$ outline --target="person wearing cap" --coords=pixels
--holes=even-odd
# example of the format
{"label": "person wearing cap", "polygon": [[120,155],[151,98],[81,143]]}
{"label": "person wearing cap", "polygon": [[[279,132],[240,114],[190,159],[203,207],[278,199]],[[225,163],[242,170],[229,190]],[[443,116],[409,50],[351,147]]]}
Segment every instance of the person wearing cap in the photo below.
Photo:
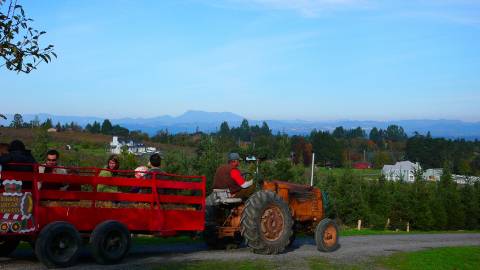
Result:
{"label": "person wearing cap", "polygon": [[253,184],[253,180],[246,181],[242,175],[238,167],[240,163],[240,155],[237,153],[229,153],[228,158],[228,164],[223,165],[219,167],[216,171],[214,179],[213,189],[229,189],[230,193],[235,197],[242,198],[247,198],[253,193],[255,189],[255,185]]}

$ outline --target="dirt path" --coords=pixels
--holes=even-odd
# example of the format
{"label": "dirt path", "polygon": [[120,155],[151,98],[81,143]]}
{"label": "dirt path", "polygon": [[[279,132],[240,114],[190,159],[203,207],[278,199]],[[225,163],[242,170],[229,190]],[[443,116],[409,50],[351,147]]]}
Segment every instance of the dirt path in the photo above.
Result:
{"label": "dirt path", "polygon": [[[149,269],[156,265],[168,262],[210,260],[252,260],[257,259],[281,261],[285,261],[284,269],[307,269],[306,258],[323,258],[344,263],[353,263],[365,261],[373,257],[387,255],[400,251],[413,251],[428,248],[450,246],[466,246],[473,245],[480,246],[480,234],[413,234],[411,235],[386,235],[346,237],[341,239],[341,247],[338,251],[331,253],[322,253],[317,251],[313,239],[307,238],[297,239],[288,251],[279,255],[266,256],[253,254],[246,247],[229,251],[209,251],[203,243],[164,245],[152,246],[154,245],[135,246],[125,261],[118,265],[108,266],[97,266],[90,257],[88,251],[84,251],[78,265],[69,269],[87,269],[92,270],[97,269],[101,270],[110,269]],[[12,254],[12,258],[0,258],[0,269],[16,269],[20,270],[35,269],[44,269],[42,265],[36,260],[31,250],[20,250]]]}

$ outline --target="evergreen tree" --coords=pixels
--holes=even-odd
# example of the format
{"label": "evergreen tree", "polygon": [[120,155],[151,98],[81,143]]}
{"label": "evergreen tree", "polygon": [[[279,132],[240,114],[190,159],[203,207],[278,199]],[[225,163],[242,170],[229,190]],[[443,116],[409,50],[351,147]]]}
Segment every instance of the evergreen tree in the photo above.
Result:
{"label": "evergreen tree", "polygon": [[401,141],[407,139],[407,136],[402,127],[395,125],[391,125],[387,127],[386,134],[386,138],[391,141]]}
{"label": "evergreen tree", "polygon": [[89,122],[85,127],[86,128],[84,128],[86,132],[93,133],[92,130],[92,126]]}
{"label": "evergreen tree", "polygon": [[340,166],[342,163],[342,156],[343,148],[340,142],[338,141],[332,136],[327,132],[318,131],[313,130],[310,136],[310,140],[313,147],[313,151],[316,155],[316,159],[320,164],[325,165],[330,164],[334,166]]}
{"label": "evergreen tree", "polygon": [[264,136],[271,136],[272,134],[270,129],[268,125],[264,120],[262,123],[262,127],[260,129],[260,134]]}
{"label": "evergreen tree", "polygon": [[479,217],[480,209],[479,202],[477,196],[475,193],[475,188],[469,183],[463,187],[461,191],[461,204],[463,208],[463,212],[465,213],[465,229],[473,230],[479,228],[479,224],[480,216]]}
{"label": "evergreen tree", "polygon": [[391,205],[391,194],[389,191],[388,185],[392,185],[392,182],[388,183],[382,175],[377,181],[369,181],[368,186],[368,202],[370,213],[368,219],[369,223],[373,228],[378,229],[384,229],[386,225],[389,216]]}
{"label": "evergreen tree", "polygon": [[250,127],[247,119],[243,119],[243,120],[239,128],[239,133],[240,131],[239,138],[243,141],[251,141]]}
{"label": "evergreen tree", "polygon": [[119,161],[120,165],[119,169],[122,170],[134,170],[139,164],[134,154],[128,152],[128,148],[126,149],[122,149],[121,153],[119,156]]}
{"label": "evergreen tree", "polygon": [[412,197],[410,192],[409,186],[410,185],[403,181],[396,181],[392,186],[392,205],[390,211],[389,216],[391,220],[391,228],[396,229],[405,230],[407,223],[412,221],[413,215],[411,208]]}
{"label": "evergreen tree", "polygon": [[49,118],[48,117],[44,123],[43,122],[41,126],[46,129],[49,129],[53,127],[52,120]]}
{"label": "evergreen tree", "polygon": [[411,211],[413,215],[412,218],[412,228],[422,230],[428,230],[433,226],[434,222],[433,216],[430,208],[431,196],[430,189],[427,182],[423,179],[421,170],[416,173],[415,182],[411,186],[412,193]]}
{"label": "evergreen tree", "polygon": [[112,131],[112,126],[111,122],[107,119],[105,119],[102,124],[101,128],[101,132],[102,134],[111,135]]}
{"label": "evergreen tree", "polygon": [[440,193],[442,197],[442,203],[447,215],[447,228],[453,230],[461,229],[464,228],[465,222],[464,210],[461,204],[461,200],[459,192],[457,188],[457,184],[453,180],[450,171],[448,167],[444,167],[442,176],[439,184],[440,186]]}
{"label": "evergreen tree", "polygon": [[95,121],[94,122],[92,125],[91,132],[95,134],[100,133],[101,133],[101,126],[99,122]]}
{"label": "evergreen tree", "polygon": [[274,165],[274,172],[273,177],[278,180],[287,181],[291,180],[294,178],[294,174],[292,172],[292,165],[290,160],[286,159],[278,159]]}
{"label": "evergreen tree", "polygon": [[340,126],[335,128],[332,134],[333,137],[338,138],[345,138],[346,136],[346,132],[343,127],[344,126]]}
{"label": "evergreen tree", "polygon": [[334,205],[333,206],[338,216],[345,224],[356,225],[358,220],[366,220],[371,215],[368,206],[368,198],[366,192],[366,183],[353,174],[351,170],[346,170],[344,174],[339,177],[333,193],[334,199]]}
{"label": "evergreen tree", "polygon": [[230,134],[230,129],[228,123],[225,121],[221,123],[220,128],[219,135],[222,136],[229,136]]}
{"label": "evergreen tree", "polygon": [[207,179],[207,190],[210,191],[213,183],[213,179],[217,168],[223,163],[224,163],[224,159],[221,154],[219,150],[219,145],[213,139],[213,137],[209,136],[202,136],[201,140],[198,146],[196,151],[197,157],[194,164],[194,167],[199,174],[200,175],[205,175]]}
{"label": "evergreen tree", "polygon": [[196,173],[193,170],[193,164],[194,160],[184,151],[170,151],[166,153],[165,157],[162,162],[165,171],[169,173],[183,175],[192,175]]}
{"label": "evergreen tree", "polygon": [[38,129],[35,134],[34,145],[33,144],[32,154],[34,157],[38,162],[42,162],[45,160],[46,154],[49,149],[50,137],[48,133],[45,129]]}
{"label": "evergreen tree", "polygon": [[433,228],[439,230],[443,230],[447,229],[447,221],[448,217],[447,216],[447,212],[444,206],[444,203],[440,186],[438,183],[435,188],[435,192],[431,198],[430,208],[433,215]]}
{"label": "evergreen tree", "polygon": [[476,215],[477,217],[477,229],[480,229],[480,183],[478,180],[474,185],[474,191],[477,204],[477,206],[478,206]]}

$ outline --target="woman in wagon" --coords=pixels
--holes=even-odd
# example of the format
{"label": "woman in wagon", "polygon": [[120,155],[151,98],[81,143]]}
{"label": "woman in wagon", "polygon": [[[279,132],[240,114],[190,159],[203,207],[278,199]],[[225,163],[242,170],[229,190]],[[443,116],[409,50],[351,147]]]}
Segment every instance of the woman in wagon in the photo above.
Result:
{"label": "woman in wagon", "polygon": [[[111,155],[108,160],[106,166],[100,172],[98,176],[103,177],[114,177],[118,175],[117,171],[120,167],[120,163],[119,159],[117,155]],[[114,186],[110,186],[102,184],[98,184],[97,187],[97,191],[102,192],[119,192],[118,187]]]}

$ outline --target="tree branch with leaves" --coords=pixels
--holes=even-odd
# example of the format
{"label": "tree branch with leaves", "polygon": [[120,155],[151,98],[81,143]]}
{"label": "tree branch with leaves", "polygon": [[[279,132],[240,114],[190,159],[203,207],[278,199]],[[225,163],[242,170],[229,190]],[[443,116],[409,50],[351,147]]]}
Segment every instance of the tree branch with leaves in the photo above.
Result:
{"label": "tree branch with leaves", "polygon": [[22,6],[17,4],[17,0],[0,0],[0,68],[5,67],[9,70],[18,72],[29,73],[36,68],[42,62],[50,63],[53,57],[58,57],[54,51],[54,46],[50,45],[43,47],[39,45],[39,39],[47,32],[34,29],[31,25],[33,20],[27,17]]}

